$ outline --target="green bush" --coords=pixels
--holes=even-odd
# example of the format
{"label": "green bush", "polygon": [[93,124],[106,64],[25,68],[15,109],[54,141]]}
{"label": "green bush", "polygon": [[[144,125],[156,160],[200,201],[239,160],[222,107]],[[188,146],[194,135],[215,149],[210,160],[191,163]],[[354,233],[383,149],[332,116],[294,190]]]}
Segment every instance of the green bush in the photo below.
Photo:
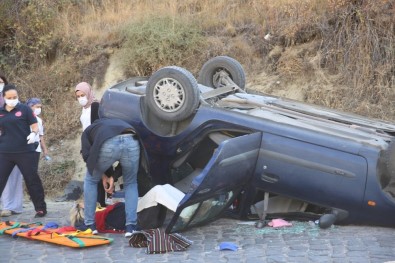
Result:
{"label": "green bush", "polygon": [[155,18],[149,17],[143,21],[134,22],[123,27],[120,32],[123,39],[121,51],[118,55],[121,64],[127,76],[132,76],[141,75],[139,76],[149,75],[154,71],[162,66],[175,65],[181,66],[187,64],[197,54],[204,44],[202,35],[196,23],[187,22],[177,18],[163,17]]}
{"label": "green bush", "polygon": [[47,55],[52,46],[53,31],[59,3],[48,0],[34,0],[28,1],[16,0],[6,0],[0,2],[0,10],[2,10],[0,17],[0,48],[2,51],[0,58],[0,67],[5,68],[7,71],[11,69],[28,68],[46,60]]}

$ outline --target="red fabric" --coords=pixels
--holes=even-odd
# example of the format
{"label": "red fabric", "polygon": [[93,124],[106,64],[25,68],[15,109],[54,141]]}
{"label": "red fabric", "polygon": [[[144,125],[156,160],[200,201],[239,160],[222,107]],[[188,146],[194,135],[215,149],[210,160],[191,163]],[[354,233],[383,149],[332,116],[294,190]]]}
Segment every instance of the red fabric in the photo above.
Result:
{"label": "red fabric", "polygon": [[117,204],[116,202],[115,204],[106,206],[106,208],[105,209],[101,211],[97,211],[95,214],[95,218],[96,228],[99,232],[104,233],[119,233],[122,231],[116,230],[106,229],[106,223],[105,223],[107,215],[114,209]]}
{"label": "red fabric", "polygon": [[63,234],[67,232],[76,231],[77,229],[75,227],[71,226],[65,226],[63,227],[62,227],[56,230],[56,233],[61,234]]}
{"label": "red fabric", "polygon": [[35,228],[35,229],[28,231],[27,234],[28,237],[38,235],[41,233],[51,234],[52,232],[42,228]]}

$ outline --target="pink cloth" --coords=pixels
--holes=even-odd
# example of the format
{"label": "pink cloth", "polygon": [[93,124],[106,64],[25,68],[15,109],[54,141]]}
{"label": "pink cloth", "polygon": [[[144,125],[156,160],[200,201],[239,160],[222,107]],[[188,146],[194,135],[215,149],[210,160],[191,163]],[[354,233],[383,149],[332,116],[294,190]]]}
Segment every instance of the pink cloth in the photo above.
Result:
{"label": "pink cloth", "polygon": [[275,228],[280,227],[292,226],[292,223],[290,223],[282,219],[273,219],[267,224],[270,226]]}

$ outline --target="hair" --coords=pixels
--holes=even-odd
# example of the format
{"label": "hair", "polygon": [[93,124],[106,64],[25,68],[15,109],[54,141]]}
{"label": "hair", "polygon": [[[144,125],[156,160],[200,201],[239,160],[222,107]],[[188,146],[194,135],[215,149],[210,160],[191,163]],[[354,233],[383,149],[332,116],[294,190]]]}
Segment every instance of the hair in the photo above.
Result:
{"label": "hair", "polygon": [[27,106],[31,107],[38,104],[41,104],[41,100],[38,98],[31,98],[27,100],[26,103]]}
{"label": "hair", "polygon": [[6,86],[8,84],[8,80],[7,79],[4,75],[0,73],[0,77],[3,81]]}
{"label": "hair", "polygon": [[71,226],[78,226],[84,223],[84,209],[81,205],[81,202],[76,202],[70,210],[70,220]]}
{"label": "hair", "polygon": [[[80,200],[76,202],[75,202],[70,210],[70,217],[69,217],[71,225],[75,227],[84,224],[84,209],[83,202],[84,201]],[[102,207],[101,207],[100,203],[97,202],[96,205],[96,211],[106,209]]]}
{"label": "hair", "polygon": [[10,90],[15,90],[17,91],[16,87],[14,86],[16,85],[10,84],[6,84],[4,87],[2,93],[4,98],[6,92]]}

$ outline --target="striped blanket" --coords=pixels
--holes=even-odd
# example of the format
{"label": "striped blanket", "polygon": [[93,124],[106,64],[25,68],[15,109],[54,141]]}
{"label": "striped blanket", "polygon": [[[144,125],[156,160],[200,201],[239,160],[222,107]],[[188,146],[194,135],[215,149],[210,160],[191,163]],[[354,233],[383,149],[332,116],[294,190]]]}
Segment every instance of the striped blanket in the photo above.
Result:
{"label": "striped blanket", "polygon": [[167,234],[164,229],[157,228],[155,229],[151,229],[139,231],[134,232],[129,240],[129,246],[139,248],[146,247],[146,254],[160,254],[168,252],[177,251],[185,251],[194,241],[189,240],[181,235],[176,233],[172,234]]}

